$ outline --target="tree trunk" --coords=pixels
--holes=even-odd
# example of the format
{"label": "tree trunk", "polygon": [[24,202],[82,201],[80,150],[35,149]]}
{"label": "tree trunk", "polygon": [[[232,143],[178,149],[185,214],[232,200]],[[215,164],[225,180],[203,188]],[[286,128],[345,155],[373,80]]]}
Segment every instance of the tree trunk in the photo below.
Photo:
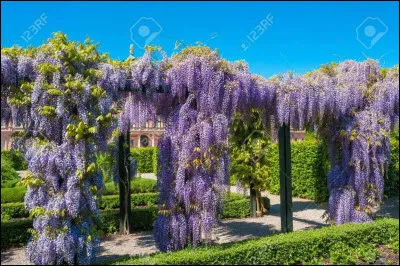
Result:
{"label": "tree trunk", "polygon": [[260,190],[256,190],[256,194],[257,208],[257,217],[261,217],[264,215],[262,214],[267,214],[267,210],[264,205],[263,198],[262,200],[261,192]]}
{"label": "tree trunk", "polygon": [[250,217],[257,217],[256,212],[257,214],[258,206],[257,208],[258,202],[257,204],[256,190],[254,188],[254,184],[250,184]]}

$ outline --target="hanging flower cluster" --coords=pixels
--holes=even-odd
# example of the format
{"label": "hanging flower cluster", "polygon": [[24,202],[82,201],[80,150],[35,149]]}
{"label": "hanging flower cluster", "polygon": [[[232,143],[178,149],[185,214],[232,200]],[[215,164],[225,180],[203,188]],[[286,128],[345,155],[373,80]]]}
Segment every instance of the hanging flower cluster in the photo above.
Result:
{"label": "hanging flower cluster", "polygon": [[104,151],[113,124],[112,113],[112,104],[118,90],[123,89],[126,81],[117,69],[106,63],[98,53],[95,46],[88,41],[84,44],[68,42],[64,34],[55,34],[54,38],[34,51],[24,51],[14,48],[2,49],[2,74],[1,78],[2,96],[2,119],[6,122],[20,118],[25,130],[19,137],[28,165],[28,173],[22,181],[28,188],[25,198],[25,205],[33,218],[32,236],[27,247],[27,255],[30,261],[40,265],[49,264],[89,264],[93,259],[99,244],[99,235],[95,226],[99,216],[97,201],[100,192],[104,187],[101,174],[96,164],[95,151]]}
{"label": "hanging flower cluster", "polygon": [[147,52],[142,58],[118,63],[105,60],[90,42],[83,44],[68,42],[64,34],[57,34],[46,44],[34,50],[3,49],[1,58],[2,118],[6,121],[21,119],[26,131],[21,137],[30,171],[24,182],[29,186],[25,202],[34,217],[33,237],[27,248],[29,258],[37,264],[90,263],[99,243],[95,228],[98,213],[96,198],[103,187],[101,174],[96,164],[95,152],[105,149],[114,124],[113,117],[121,109],[117,125],[124,133],[132,125],[141,126],[150,120],[155,122],[159,116],[166,121],[166,130],[160,142],[158,184],[160,195],[160,209],[154,228],[155,239],[161,251],[175,250],[209,241],[222,207],[222,194],[229,185],[228,127],[235,112],[241,112],[245,118],[251,119],[251,109],[258,109],[267,127],[271,121],[270,116],[275,116],[275,126],[289,124],[296,129],[313,125],[321,135],[327,138],[332,167],[328,175],[329,199],[329,218],[336,223],[370,221],[383,193],[383,174],[390,152],[389,133],[399,116],[399,68],[381,69],[375,61],[356,62],[350,60],[337,64],[331,64],[302,76],[288,73],[267,79],[251,74],[247,64],[240,61],[232,63],[220,58],[217,53],[204,46],[189,47],[169,58],[164,54],[160,62],[152,61],[152,52]]}

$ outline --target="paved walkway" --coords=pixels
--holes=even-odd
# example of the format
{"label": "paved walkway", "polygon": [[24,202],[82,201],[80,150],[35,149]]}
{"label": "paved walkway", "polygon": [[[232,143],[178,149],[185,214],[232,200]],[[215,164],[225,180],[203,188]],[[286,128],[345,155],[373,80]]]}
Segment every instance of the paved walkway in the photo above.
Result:
{"label": "paved walkway", "polygon": [[[271,204],[270,214],[261,218],[251,218],[224,220],[219,227],[215,229],[214,241],[218,243],[223,243],[236,241],[278,233],[280,230],[280,215],[279,196],[265,194],[270,198]],[[122,255],[141,255],[153,253],[158,251],[154,242],[151,231],[146,231],[124,236],[116,235],[110,235],[101,242],[101,250],[98,259],[100,261],[117,258]],[[294,231],[325,226],[322,216],[326,209],[326,205],[318,205],[309,200],[293,198]],[[1,265],[20,265],[29,264],[25,256],[25,248],[13,248],[1,252]],[[388,217],[399,218],[399,197],[395,197],[384,201],[380,214]],[[232,187],[232,192],[237,190]]]}

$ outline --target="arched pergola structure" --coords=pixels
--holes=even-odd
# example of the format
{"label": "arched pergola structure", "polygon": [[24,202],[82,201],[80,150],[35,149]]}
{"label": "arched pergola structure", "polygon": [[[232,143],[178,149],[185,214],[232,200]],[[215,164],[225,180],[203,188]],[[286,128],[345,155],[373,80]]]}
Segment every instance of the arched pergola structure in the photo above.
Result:
{"label": "arched pergola structure", "polygon": [[[181,249],[189,245],[195,246],[210,239],[212,230],[217,223],[222,206],[222,193],[229,183],[229,157],[227,147],[228,127],[235,112],[240,112],[248,117],[252,108],[260,110],[263,118],[274,115],[279,130],[281,169],[282,198],[287,200],[282,209],[283,231],[291,231],[290,186],[290,152],[289,123],[295,128],[302,128],[306,125],[314,126],[321,135],[327,138],[332,168],[328,174],[329,202],[329,218],[336,223],[372,221],[372,209],[382,200],[383,186],[383,173],[390,151],[389,133],[399,117],[398,68],[380,69],[377,62],[370,60],[363,62],[348,61],[324,66],[320,69],[301,76],[289,73],[268,79],[250,73],[247,64],[241,61],[232,63],[220,58],[217,53],[204,46],[190,47],[171,57],[164,55],[161,61],[152,61],[153,48],[149,48],[141,59],[116,62],[98,53],[96,46],[88,40],[83,43],[69,42],[64,34],[58,33],[46,43],[35,49],[2,49],[1,67],[2,105],[2,118],[7,120],[22,116],[26,130],[15,144],[25,150],[29,173],[23,182],[28,186],[25,204],[34,217],[33,237],[28,244],[27,255],[35,264],[90,263],[99,244],[99,236],[95,227],[98,217],[97,198],[104,186],[101,174],[97,168],[95,153],[107,149],[107,141],[116,125],[113,116],[118,114],[118,130],[125,133],[131,124],[142,124],[159,115],[165,118],[166,130],[159,142],[159,156],[158,189],[160,196],[160,209],[153,234],[161,251]],[[122,162],[123,155],[120,159],[120,181],[125,178]]]}

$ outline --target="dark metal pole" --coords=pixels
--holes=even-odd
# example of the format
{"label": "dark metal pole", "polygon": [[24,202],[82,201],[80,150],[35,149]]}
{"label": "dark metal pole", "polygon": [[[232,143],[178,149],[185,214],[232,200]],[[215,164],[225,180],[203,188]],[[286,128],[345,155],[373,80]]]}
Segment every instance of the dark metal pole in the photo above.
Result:
{"label": "dark metal pole", "polygon": [[120,234],[127,234],[131,233],[132,224],[131,221],[131,210],[130,187],[130,164],[129,160],[130,144],[130,135],[129,128],[127,133],[120,133],[119,137],[118,146],[118,157],[119,179],[119,185],[120,207]]}
{"label": "dark metal pole", "polygon": [[280,198],[281,220],[281,232],[289,232],[293,231],[293,221],[292,198],[292,191],[291,168],[291,159],[290,136],[290,125],[284,125],[280,127],[278,132],[279,146],[280,175]]}
{"label": "dark metal pole", "polygon": [[256,204],[256,192],[254,188],[254,184],[252,182],[250,185],[250,215],[251,217],[255,217],[257,216],[256,213],[257,209]]}

